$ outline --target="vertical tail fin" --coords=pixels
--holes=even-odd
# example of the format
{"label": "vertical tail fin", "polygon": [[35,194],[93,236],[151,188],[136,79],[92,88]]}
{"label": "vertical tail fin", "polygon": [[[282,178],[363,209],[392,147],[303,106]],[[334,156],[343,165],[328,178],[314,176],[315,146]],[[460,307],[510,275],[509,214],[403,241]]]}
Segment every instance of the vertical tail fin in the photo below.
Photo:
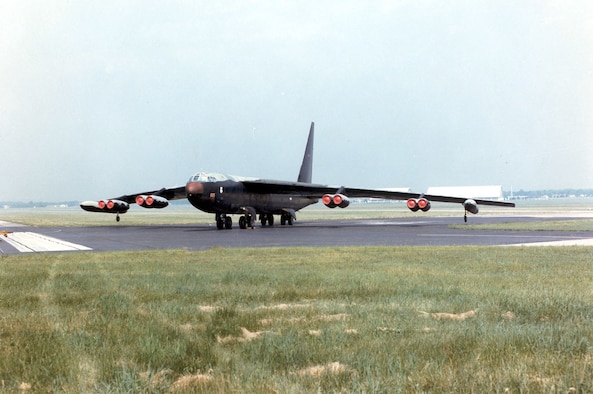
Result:
{"label": "vertical tail fin", "polygon": [[310,130],[306,147],[298,178],[297,182],[312,183],[312,170],[313,152],[314,130],[314,122],[311,122]]}

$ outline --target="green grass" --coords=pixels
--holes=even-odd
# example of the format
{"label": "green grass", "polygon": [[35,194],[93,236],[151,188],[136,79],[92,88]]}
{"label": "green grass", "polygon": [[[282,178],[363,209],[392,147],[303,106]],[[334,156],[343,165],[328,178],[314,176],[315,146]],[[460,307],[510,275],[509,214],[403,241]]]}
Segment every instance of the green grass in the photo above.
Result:
{"label": "green grass", "polygon": [[452,225],[448,227],[452,228],[470,230],[490,230],[513,231],[571,231],[578,232],[593,231],[593,219],[572,219],[568,220],[550,220],[524,221],[497,223],[471,224],[461,225]]}
{"label": "green grass", "polygon": [[[366,248],[305,248],[215,249],[198,252],[179,251],[21,255],[0,257],[0,392],[16,392],[22,383],[29,383],[33,392],[372,392],[571,392],[593,392],[593,248],[415,247],[370,247]],[[474,310],[474,315],[464,320],[437,319],[443,312],[455,314]]]}

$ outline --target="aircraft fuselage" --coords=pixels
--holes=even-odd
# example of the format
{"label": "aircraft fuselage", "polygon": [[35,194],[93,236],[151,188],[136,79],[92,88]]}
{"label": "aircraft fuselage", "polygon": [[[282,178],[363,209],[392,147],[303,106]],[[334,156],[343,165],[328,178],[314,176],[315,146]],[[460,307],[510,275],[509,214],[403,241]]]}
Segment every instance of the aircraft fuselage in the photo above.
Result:
{"label": "aircraft fuselage", "polygon": [[319,199],[286,194],[272,194],[250,193],[240,181],[228,180],[223,181],[209,182],[189,181],[186,186],[187,199],[194,207],[205,212],[223,214],[241,214],[246,213],[246,208],[254,209],[256,214],[273,214],[280,215],[285,214],[291,211],[297,211],[309,205],[316,203]]}

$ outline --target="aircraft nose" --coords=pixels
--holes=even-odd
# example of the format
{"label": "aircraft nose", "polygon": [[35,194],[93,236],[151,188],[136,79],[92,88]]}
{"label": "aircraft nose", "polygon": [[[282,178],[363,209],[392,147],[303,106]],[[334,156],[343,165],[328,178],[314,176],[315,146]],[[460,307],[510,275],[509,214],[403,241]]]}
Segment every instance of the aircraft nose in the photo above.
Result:
{"label": "aircraft nose", "polygon": [[203,184],[200,182],[188,182],[186,185],[186,194],[191,196],[192,195],[199,195],[203,194],[204,190]]}

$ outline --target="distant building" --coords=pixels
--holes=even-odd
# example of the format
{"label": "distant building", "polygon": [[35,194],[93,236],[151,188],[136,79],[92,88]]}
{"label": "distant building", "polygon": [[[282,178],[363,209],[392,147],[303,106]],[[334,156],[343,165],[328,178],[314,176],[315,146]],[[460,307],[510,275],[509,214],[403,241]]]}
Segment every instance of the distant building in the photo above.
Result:
{"label": "distant building", "polygon": [[379,188],[375,190],[398,192],[410,193],[412,191],[411,188],[407,187],[397,187],[393,188]]}
{"label": "distant building", "polygon": [[502,186],[498,185],[493,185],[489,186],[467,186],[445,187],[429,187],[426,194],[466,198],[487,199],[503,201],[504,198]]}

